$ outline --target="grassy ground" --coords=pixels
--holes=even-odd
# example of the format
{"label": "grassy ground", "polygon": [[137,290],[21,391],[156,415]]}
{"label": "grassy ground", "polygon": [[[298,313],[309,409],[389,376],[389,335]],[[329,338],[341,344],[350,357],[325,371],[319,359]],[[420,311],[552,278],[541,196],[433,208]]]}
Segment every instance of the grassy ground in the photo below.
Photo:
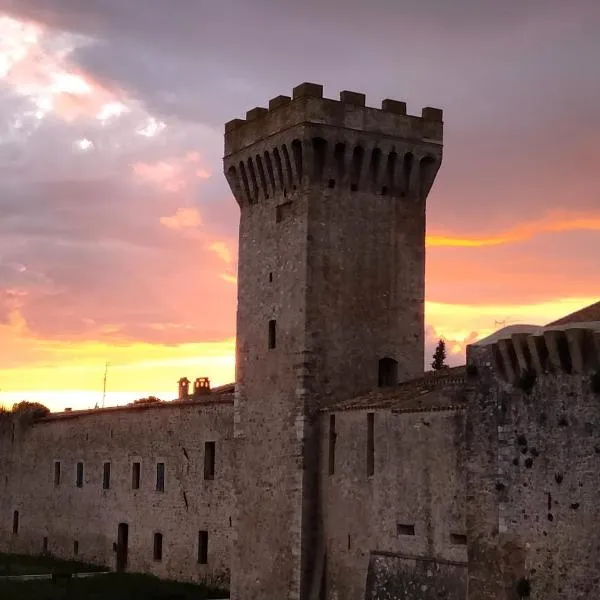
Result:
{"label": "grassy ground", "polygon": [[70,561],[58,559],[50,555],[40,555],[34,556],[11,554],[4,554],[0,553],[0,576],[39,574],[46,574],[59,571],[62,572],[85,572],[108,571],[106,567],[88,564],[76,561]]}
{"label": "grassy ground", "polygon": [[16,582],[17,581],[0,582],[0,599],[5,600],[201,600],[228,597],[227,592],[208,588],[204,586],[163,580],[147,575],[110,573],[82,579],[74,579],[54,583],[50,580],[42,581]]}

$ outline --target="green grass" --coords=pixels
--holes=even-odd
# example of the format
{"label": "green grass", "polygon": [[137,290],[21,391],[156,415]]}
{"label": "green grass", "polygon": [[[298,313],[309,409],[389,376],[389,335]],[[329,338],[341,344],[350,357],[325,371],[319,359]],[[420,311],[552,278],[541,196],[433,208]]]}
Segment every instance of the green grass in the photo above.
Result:
{"label": "green grass", "polygon": [[107,571],[108,567],[88,564],[79,561],[63,560],[59,559],[48,554],[35,556],[12,554],[6,554],[0,553],[0,576],[39,574],[46,574],[56,572],[88,572]]}
{"label": "green grass", "polygon": [[82,579],[74,579],[54,583],[50,580],[22,582],[14,581],[0,582],[0,599],[5,600],[200,600],[229,597],[225,590],[212,589],[206,586],[179,582],[161,580],[150,575],[110,573]]}

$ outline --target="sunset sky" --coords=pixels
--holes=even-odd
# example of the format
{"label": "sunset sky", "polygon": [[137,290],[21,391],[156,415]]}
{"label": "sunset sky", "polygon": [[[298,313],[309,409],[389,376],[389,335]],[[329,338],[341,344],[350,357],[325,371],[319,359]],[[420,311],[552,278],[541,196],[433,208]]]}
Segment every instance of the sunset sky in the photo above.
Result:
{"label": "sunset sky", "polygon": [[428,201],[427,318],[428,357],[438,336],[448,339],[452,365],[464,360],[464,345],[496,330],[500,322],[544,324],[600,298],[600,2],[596,0],[300,0],[0,0],[0,405],[25,399],[43,401],[53,409],[90,407],[101,400],[105,361],[109,362],[106,404],[122,403],[147,394],[173,399],[178,377],[210,376],[213,386],[233,381],[238,210],[221,173],[224,123],[307,80],[324,84],[326,96],[336,98],[343,88],[366,93],[368,105],[378,106],[382,98],[406,100],[410,114],[419,114],[423,106],[443,107],[445,124],[444,161]]}

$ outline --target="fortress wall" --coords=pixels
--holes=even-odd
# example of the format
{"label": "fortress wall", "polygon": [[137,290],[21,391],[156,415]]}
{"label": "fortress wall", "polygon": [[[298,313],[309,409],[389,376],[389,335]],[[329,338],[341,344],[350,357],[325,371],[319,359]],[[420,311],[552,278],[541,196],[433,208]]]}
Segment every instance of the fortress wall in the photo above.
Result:
{"label": "fortress wall", "polygon": [[[373,425],[374,454],[372,475],[368,477],[368,410],[335,412],[335,473],[329,475],[329,414],[323,414],[321,424],[323,517],[327,548],[326,561],[327,586],[330,599],[357,600],[364,598],[370,560],[372,565],[369,576],[372,586],[367,591],[368,598],[404,598],[405,585],[410,585],[414,594],[424,586],[432,591],[436,585],[447,586],[437,578],[441,572],[452,584],[444,597],[463,600],[466,596],[466,561],[465,524],[464,415],[460,410],[429,412],[397,413],[387,410],[374,410]],[[452,569],[438,567],[435,561],[425,568],[423,558],[435,558],[455,564]],[[376,573],[372,570],[383,565]]]}
{"label": "fortress wall", "polygon": [[529,393],[500,379],[483,374],[481,385],[470,406],[468,451],[469,457],[469,592],[480,600],[515,600],[528,590],[530,600],[586,599],[600,597],[600,549],[597,532],[591,524],[600,521],[600,504],[596,501],[600,482],[600,394],[593,392],[591,374],[567,374],[556,369],[555,373],[538,375]]}
{"label": "fortress wall", "polygon": [[[39,421],[19,431],[8,455],[3,454],[3,464],[12,463],[2,495],[0,527],[0,550],[32,554],[42,552],[44,536],[48,538],[48,552],[64,558],[74,558],[74,541],[78,542],[78,559],[115,567],[116,555],[112,545],[117,541],[118,523],[125,522],[129,524],[128,570],[151,573],[164,577],[191,580],[207,578],[227,579],[230,561],[233,408],[231,404],[191,402],[170,407],[150,407],[90,412],[84,415],[60,416]],[[204,480],[205,442],[215,442],[215,480]],[[208,531],[208,564],[198,564],[198,530]],[[163,534],[162,562],[153,560],[154,532]],[[164,493],[156,490],[157,462],[165,462]],[[132,489],[132,462],[141,462],[139,490]],[[82,488],[76,487],[76,464],[84,462],[84,482]],[[103,489],[103,462],[110,462],[110,489]],[[54,461],[61,461],[61,483],[55,487]],[[19,510],[19,532],[13,533],[13,513]]]}

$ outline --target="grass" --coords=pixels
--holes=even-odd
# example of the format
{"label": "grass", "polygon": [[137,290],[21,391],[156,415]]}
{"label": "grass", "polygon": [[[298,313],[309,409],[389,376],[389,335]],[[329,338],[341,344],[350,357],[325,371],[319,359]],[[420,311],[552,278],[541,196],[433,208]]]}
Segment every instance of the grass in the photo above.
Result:
{"label": "grass", "polygon": [[62,560],[47,554],[33,556],[13,554],[6,554],[0,553],[0,576],[23,575],[46,574],[56,572],[68,572],[72,573],[79,572],[87,572],[108,571],[107,567],[89,564],[77,561],[66,560]]}
{"label": "grass", "polygon": [[[57,580],[8,581],[0,579],[0,599],[5,600],[200,600],[229,597],[227,591],[209,587],[205,585],[163,580],[150,575],[122,573],[108,573],[81,579],[64,577]],[[0,577],[10,575],[62,574],[100,572],[107,571],[106,567],[74,561],[61,560],[50,555],[41,555],[35,556],[8,554],[0,554]]]}
{"label": "grass", "polygon": [[180,582],[161,580],[150,575],[134,574],[110,573],[81,579],[75,579],[53,582],[49,580],[24,582],[16,581],[0,582],[0,599],[5,600],[200,600],[229,597],[225,590],[212,589],[206,586]]}

